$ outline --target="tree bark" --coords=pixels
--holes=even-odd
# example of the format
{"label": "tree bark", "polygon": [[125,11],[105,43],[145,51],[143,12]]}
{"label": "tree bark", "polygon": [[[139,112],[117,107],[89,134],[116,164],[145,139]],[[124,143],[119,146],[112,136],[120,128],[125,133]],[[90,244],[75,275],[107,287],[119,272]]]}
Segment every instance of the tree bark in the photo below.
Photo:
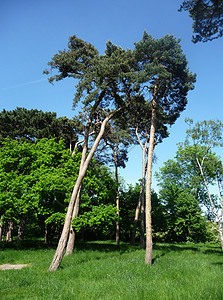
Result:
{"label": "tree bark", "polygon": [[[89,129],[91,124],[91,119],[89,119],[87,126],[86,125],[84,140],[83,139],[84,144],[82,152],[81,162],[80,165],[79,174],[81,173],[84,163],[86,159],[87,152],[88,146],[89,133]],[[71,255],[73,253],[75,242],[75,237],[76,237],[74,228],[73,227],[71,223],[69,234],[69,237],[67,245],[66,250],[65,256]],[[80,186],[75,203],[75,204],[72,217],[72,222],[74,219],[74,218],[78,216],[80,204],[81,184]],[[78,143],[76,143],[75,148],[72,154],[73,156],[75,153],[75,151],[77,147]]]}
{"label": "tree bark", "polygon": [[[135,216],[133,226],[132,234],[131,245],[135,245],[135,238],[137,225],[139,217],[140,209],[141,211],[141,218],[142,216],[141,224],[141,228],[140,245],[143,244],[142,239],[142,229],[143,231],[143,241],[144,239],[144,219],[145,221],[144,214],[144,199],[145,185],[146,167],[146,162],[145,158],[147,145],[147,139],[143,148],[142,146],[143,153],[142,172],[142,184],[141,188],[138,203],[135,212]],[[144,249],[144,246],[143,247]]]}
{"label": "tree bark", "polygon": [[[148,138],[148,134],[147,133],[146,138],[144,146],[142,144],[140,138],[138,134],[138,126],[137,124],[136,131],[136,135],[143,152],[142,159],[142,184],[140,192],[138,204],[136,208],[134,221],[132,234],[131,245],[135,245],[135,238],[137,225],[139,217],[139,213],[141,209],[141,217],[142,217],[141,222],[141,226],[140,245],[142,249],[142,247],[144,248],[145,247],[141,245],[144,244],[142,240],[143,239],[144,241],[144,229],[145,225],[144,208],[144,196],[145,186],[146,166],[146,155]],[[143,238],[142,236],[143,233]]]}
{"label": "tree bark", "polygon": [[[114,162],[115,164],[115,176],[117,188],[116,189],[116,203],[117,215],[118,219],[120,215],[119,213],[120,205],[119,192],[118,183],[119,185],[118,174],[118,165],[116,153],[115,148],[116,147],[112,146]],[[120,242],[120,228],[119,221],[117,221],[116,224],[116,245],[119,246]]]}
{"label": "tree bark", "polygon": [[221,245],[222,252],[223,250],[223,239],[222,224],[222,220],[219,220],[218,225],[220,237]]}
{"label": "tree bark", "polygon": [[[65,256],[71,255],[72,254],[74,250],[75,240],[76,234],[75,236],[75,231],[72,225],[71,224],[70,229],[68,242],[67,244]],[[75,204],[72,217],[72,222],[74,219],[74,218],[78,216],[79,209],[80,203],[80,195],[81,187],[80,187]]]}
{"label": "tree bark", "polygon": [[8,223],[8,230],[6,236],[6,242],[12,242],[13,240],[13,223],[14,222],[10,221]]}
{"label": "tree bark", "polygon": [[56,271],[58,267],[59,267],[63,257],[65,250],[69,233],[71,223],[73,214],[74,206],[76,199],[78,193],[83,179],[87,171],[88,167],[89,164],[98,145],[104,133],[106,124],[114,115],[116,113],[125,107],[122,107],[117,110],[104,119],[104,121],[102,122],[100,131],[85,161],[82,169],[79,175],[75,184],[71,198],[69,203],[67,212],[63,229],[55,254],[48,271]]}
{"label": "tree bark", "polygon": [[141,208],[141,228],[140,243],[140,247],[141,249],[145,249],[145,201],[144,197],[145,183],[145,178],[144,180],[143,195],[142,199]]}
{"label": "tree bark", "polygon": [[152,173],[152,168],[153,156],[155,137],[155,130],[156,112],[156,108],[157,104],[155,100],[156,93],[156,89],[155,91],[154,96],[152,103],[152,111],[151,122],[150,133],[149,146],[147,164],[147,171],[146,192],[146,211],[145,215],[146,227],[146,246],[145,263],[151,265],[152,263],[152,251],[153,247],[152,238],[152,227],[151,208],[152,210],[151,203],[151,195]]}

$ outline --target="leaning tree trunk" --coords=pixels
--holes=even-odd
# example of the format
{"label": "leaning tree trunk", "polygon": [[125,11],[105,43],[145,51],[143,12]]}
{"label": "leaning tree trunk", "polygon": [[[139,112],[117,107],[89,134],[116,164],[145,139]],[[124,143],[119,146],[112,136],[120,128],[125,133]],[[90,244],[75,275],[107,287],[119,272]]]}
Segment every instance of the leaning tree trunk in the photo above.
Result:
{"label": "leaning tree trunk", "polygon": [[87,157],[85,161],[82,169],[79,175],[75,184],[71,198],[69,203],[64,225],[62,233],[57,247],[56,252],[50,266],[48,271],[53,271],[57,270],[62,260],[65,250],[69,233],[71,223],[73,214],[74,207],[76,199],[78,193],[83,179],[87,171],[88,167],[89,164],[98,145],[104,133],[106,124],[114,115],[116,113],[122,109],[123,107],[117,110],[104,119],[102,123],[100,131]]}
{"label": "leaning tree trunk", "polygon": [[[71,255],[73,252],[74,251],[75,239],[76,236],[75,231],[72,225],[70,227],[69,238],[67,244],[65,256]],[[80,203],[80,195],[81,187],[80,187],[75,203],[74,209],[73,211],[72,220],[74,220],[74,218],[78,216],[79,209]]]}
{"label": "leaning tree trunk", "polygon": [[147,171],[146,192],[146,211],[145,215],[146,231],[146,246],[145,263],[151,265],[152,263],[152,246],[153,248],[152,239],[152,227],[151,208],[152,210],[151,203],[151,194],[152,174],[152,167],[153,155],[155,136],[155,130],[156,110],[155,112],[156,104],[155,99],[153,99],[152,106],[152,111],[151,122],[150,133],[149,146],[147,164]]}
{"label": "leaning tree trunk", "polygon": [[[72,254],[74,249],[75,241],[75,237],[76,237],[74,228],[73,227],[71,223],[69,234],[69,237],[66,249],[66,251],[65,255],[67,256]],[[84,145],[83,147],[81,161],[80,165],[79,174],[81,173],[84,163],[86,159],[88,143],[89,131],[89,127],[91,122],[89,120],[89,123],[85,131]],[[72,222],[74,219],[74,218],[78,216],[80,203],[81,186],[80,186],[75,203],[75,204],[72,217]],[[75,151],[74,151],[72,155],[76,154],[75,153]]]}

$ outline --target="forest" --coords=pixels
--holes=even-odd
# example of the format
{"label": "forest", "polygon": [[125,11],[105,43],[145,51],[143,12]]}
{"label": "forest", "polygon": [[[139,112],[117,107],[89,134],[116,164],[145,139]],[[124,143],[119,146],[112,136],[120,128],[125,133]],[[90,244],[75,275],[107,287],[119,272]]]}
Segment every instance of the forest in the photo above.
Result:
{"label": "forest", "polygon": [[[219,299],[223,296],[221,288],[223,241],[223,164],[221,155],[223,144],[223,121],[218,119],[205,119],[195,122],[190,116],[185,119],[186,128],[184,142],[176,141],[177,149],[172,158],[167,159],[155,173],[154,168],[158,154],[157,146],[170,136],[175,124],[187,107],[189,96],[197,85],[197,75],[190,70],[187,58],[182,48],[180,39],[168,34],[156,39],[145,30],[141,38],[131,49],[118,46],[109,40],[105,44],[103,54],[91,43],[75,35],[69,37],[66,48],[59,50],[49,61],[42,74],[51,85],[63,84],[67,79],[74,83],[73,118],[57,116],[57,112],[19,106],[11,110],[3,109],[0,113],[0,272],[4,294],[0,291],[2,299],[124,299],[148,299],[148,293],[154,299]],[[215,40],[222,37],[222,1],[182,1],[179,12],[186,11],[192,19],[193,34],[192,39],[193,44]],[[134,146],[141,150],[141,157],[134,157],[142,175],[135,184],[128,184],[119,171],[128,165],[130,148]],[[17,277],[15,270],[5,272],[1,270],[24,268]],[[152,185],[154,178],[158,184],[156,188]]]}

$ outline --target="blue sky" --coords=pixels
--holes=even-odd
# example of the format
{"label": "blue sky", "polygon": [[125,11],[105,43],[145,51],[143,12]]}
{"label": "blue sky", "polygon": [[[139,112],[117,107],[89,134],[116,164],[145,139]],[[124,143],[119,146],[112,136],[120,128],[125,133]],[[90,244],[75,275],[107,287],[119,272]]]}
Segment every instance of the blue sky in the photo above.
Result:
{"label": "blue sky", "polygon": [[[80,1],[72,0],[40,0],[36,1],[24,0],[1,0],[0,5],[0,34],[1,38],[0,87],[0,109],[12,110],[17,107],[36,108],[45,111],[54,111],[59,116],[66,116],[70,118],[76,113],[72,109],[72,101],[74,93],[74,82],[70,79],[50,85],[42,73],[50,60],[57,51],[66,48],[69,36],[75,35],[91,43],[103,54],[105,43],[109,40],[125,49],[134,47],[134,42],[138,42],[142,37],[144,30],[157,39],[167,34],[171,34],[181,39],[181,45],[189,63],[190,70],[198,75],[194,91],[189,92],[187,108],[170,130],[170,136],[156,147],[157,162],[154,166],[154,171],[158,170],[165,160],[173,157],[176,151],[176,144],[184,140],[186,127],[184,121],[185,117],[190,117],[197,121],[212,119],[222,119],[222,103],[223,97],[222,86],[223,74],[222,70],[223,64],[223,38],[206,43],[195,44],[191,43],[192,29],[192,22],[187,13],[179,13],[178,9],[181,1],[175,0],[158,0],[154,1],[146,0],[115,0],[111,1],[103,0],[84,0]],[[119,172],[127,183],[135,183],[141,176],[141,149],[137,146],[133,146],[130,150],[128,163],[126,168]],[[156,183],[154,179],[154,188]]]}

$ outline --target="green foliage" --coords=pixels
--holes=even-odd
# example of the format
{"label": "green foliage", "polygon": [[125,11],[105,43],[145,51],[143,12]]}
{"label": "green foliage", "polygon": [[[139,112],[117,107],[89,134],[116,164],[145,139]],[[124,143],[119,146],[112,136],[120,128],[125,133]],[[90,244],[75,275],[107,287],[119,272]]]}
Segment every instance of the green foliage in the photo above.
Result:
{"label": "green foliage", "polygon": [[[131,233],[133,228],[133,223],[135,215],[135,210],[138,203],[139,196],[141,188],[140,182],[135,184],[135,186],[131,185],[128,186],[127,189],[121,189],[120,192],[120,235],[122,240],[126,241],[130,241],[131,237]],[[152,189],[152,196],[151,194],[152,202],[152,214],[153,222],[152,226],[153,230],[153,234],[156,240],[157,233],[166,229],[166,222],[163,213],[163,209],[161,204],[156,193]],[[140,216],[136,233],[136,239],[138,239],[140,235],[140,224],[141,218]]]}
{"label": "green foliage", "polygon": [[44,112],[40,110],[34,109],[29,110],[24,108],[17,107],[14,111],[9,111],[3,110],[0,114],[0,141],[6,138],[15,139],[20,139],[18,140],[33,142],[38,139],[47,138],[57,138],[57,142],[61,138],[63,138],[65,142],[67,148],[69,148],[71,143],[74,143],[77,138],[75,129],[77,122],[69,119],[65,117],[56,118],[56,113],[48,112]]}
{"label": "green foliage", "polygon": [[184,10],[189,12],[189,16],[193,19],[193,30],[194,34],[192,40],[194,43],[201,42],[199,41],[205,42],[222,37],[223,33],[223,1],[221,0],[217,1],[213,0],[188,0],[183,2],[179,10],[180,11]]}
{"label": "green foliage", "polygon": [[[206,158],[203,163],[203,169],[206,180],[208,184],[213,184],[216,180],[216,171],[220,164],[220,161],[218,156],[210,151],[206,153],[207,148],[203,145],[201,146],[197,145],[196,147],[187,144],[185,145],[179,145],[176,154],[175,159],[171,159],[165,162],[163,167],[160,168],[160,172],[156,174],[161,190],[165,190],[169,188],[169,186],[176,185],[182,189],[186,190],[197,200],[200,205],[205,205],[206,209],[207,207],[206,213],[210,219],[212,217],[210,205],[207,194],[200,171],[197,164],[196,157],[198,157],[201,161],[204,155],[206,155]],[[214,203],[216,201],[213,199]]]}
{"label": "green foliage", "polygon": [[[61,139],[58,143],[53,139],[42,139],[31,144],[25,141],[13,140],[8,140],[1,142],[0,153],[0,174],[1,178],[0,187],[0,216],[5,220],[13,220],[15,224],[19,224],[20,220],[24,219],[30,224],[39,222],[42,228],[45,224],[63,225],[64,221],[66,208],[71,196],[73,184],[77,177],[81,158],[81,153],[77,152],[73,157],[70,151],[66,149],[63,141]],[[115,202],[114,198],[116,185],[115,182],[107,168],[92,160],[86,176],[83,182],[81,195],[82,199],[82,203],[80,213],[84,215],[83,218],[86,219],[86,214],[93,209],[92,217],[89,215],[88,222],[92,222],[95,217],[96,210],[101,210],[101,223],[104,214],[108,213],[107,225],[102,229],[106,230],[111,224],[111,204]],[[97,228],[95,223],[93,227]]]}
{"label": "green foliage", "polygon": [[91,207],[91,210],[87,211],[86,211],[79,216],[74,219],[72,224],[77,232],[81,230],[89,230],[93,232],[98,232],[99,230],[103,234],[108,236],[108,232],[111,232],[111,229],[113,229],[115,223],[118,219],[116,214],[117,210],[115,206],[115,205],[110,204],[110,205],[99,204],[101,205]]}

